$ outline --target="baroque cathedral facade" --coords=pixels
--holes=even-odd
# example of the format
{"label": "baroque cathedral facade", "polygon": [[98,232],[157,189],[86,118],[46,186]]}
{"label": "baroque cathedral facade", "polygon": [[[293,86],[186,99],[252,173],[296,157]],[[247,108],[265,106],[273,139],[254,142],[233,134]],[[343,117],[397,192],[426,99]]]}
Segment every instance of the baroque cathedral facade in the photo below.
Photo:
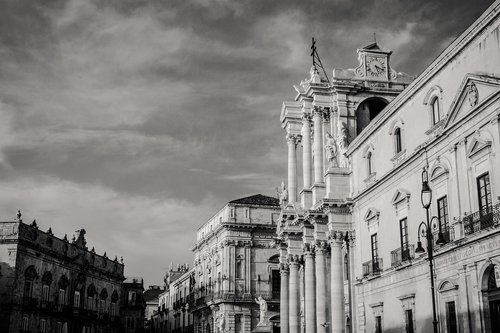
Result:
{"label": "baroque cathedral facade", "polygon": [[294,86],[296,94],[294,101],[283,103],[280,119],[288,147],[288,168],[287,187],[282,190],[280,220],[276,230],[281,274],[280,323],[282,333],[323,332],[500,332],[500,1],[496,1],[415,79],[391,68],[391,53],[375,42],[358,50],[358,66],[352,69],[334,70],[330,81],[322,77],[315,65],[311,69],[309,78]]}

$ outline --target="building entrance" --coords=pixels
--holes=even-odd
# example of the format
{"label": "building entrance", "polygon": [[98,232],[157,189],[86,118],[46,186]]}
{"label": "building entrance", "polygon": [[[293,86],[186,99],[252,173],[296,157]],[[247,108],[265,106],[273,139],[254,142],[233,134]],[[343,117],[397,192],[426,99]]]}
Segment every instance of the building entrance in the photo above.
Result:
{"label": "building entrance", "polygon": [[500,332],[500,300],[490,301],[490,308],[491,328],[491,332]]}

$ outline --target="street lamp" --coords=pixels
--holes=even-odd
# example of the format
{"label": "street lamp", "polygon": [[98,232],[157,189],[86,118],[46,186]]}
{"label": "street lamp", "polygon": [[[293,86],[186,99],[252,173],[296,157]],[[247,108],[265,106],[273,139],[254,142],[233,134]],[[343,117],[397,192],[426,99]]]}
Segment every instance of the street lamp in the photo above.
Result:
{"label": "street lamp", "polygon": [[435,296],[434,285],[433,253],[433,240],[432,229],[438,229],[438,238],[436,242],[437,245],[442,245],[446,243],[442,233],[441,226],[438,217],[434,216],[430,219],[429,211],[432,200],[432,191],[428,183],[428,175],[427,170],[424,166],[422,173],[422,179],[421,202],[423,207],[426,211],[426,219],[427,223],[421,222],[418,229],[418,238],[417,247],[415,250],[416,253],[424,253],[425,249],[422,247],[422,243],[420,239],[421,234],[427,241],[427,250],[428,254],[431,284],[432,301],[433,309],[433,327],[434,333],[438,333],[438,325]]}

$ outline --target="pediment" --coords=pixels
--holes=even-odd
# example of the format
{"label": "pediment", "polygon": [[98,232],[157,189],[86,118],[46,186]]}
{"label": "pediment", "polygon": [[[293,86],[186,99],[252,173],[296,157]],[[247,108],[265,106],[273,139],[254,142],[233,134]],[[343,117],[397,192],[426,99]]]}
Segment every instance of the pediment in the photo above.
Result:
{"label": "pediment", "polygon": [[368,222],[372,220],[373,219],[378,219],[381,212],[373,208],[369,208],[371,209],[368,209],[364,216],[364,220]]}
{"label": "pediment", "polygon": [[403,201],[408,201],[411,195],[408,191],[402,189],[398,189],[393,196],[393,197],[391,201],[392,204],[395,205]]}
{"label": "pediment", "polygon": [[464,79],[459,88],[458,93],[452,102],[451,106],[445,126],[446,127],[460,120],[468,115],[479,106],[485,103],[493,95],[500,90],[500,78],[490,77],[488,76],[468,74]]}
{"label": "pediment", "polygon": [[482,138],[478,135],[477,134],[472,140],[467,150],[467,157],[471,158],[473,156],[484,149],[492,147],[491,146],[492,142],[488,140]]}

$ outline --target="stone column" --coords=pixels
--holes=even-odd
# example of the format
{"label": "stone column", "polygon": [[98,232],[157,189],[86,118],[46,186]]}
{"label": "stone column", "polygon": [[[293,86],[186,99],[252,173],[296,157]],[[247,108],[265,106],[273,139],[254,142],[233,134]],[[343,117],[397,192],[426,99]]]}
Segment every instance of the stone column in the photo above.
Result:
{"label": "stone column", "polygon": [[302,119],[303,119],[302,137],[303,143],[303,166],[302,164],[303,172],[303,183],[304,189],[308,189],[311,187],[312,183],[311,177],[312,173],[312,164],[311,129],[311,116],[308,114],[304,114]]}
{"label": "stone column", "polygon": [[331,333],[345,333],[345,316],[343,270],[343,262],[342,247],[344,234],[339,231],[333,231],[330,233],[331,257]]}
{"label": "stone column", "polygon": [[305,266],[304,276],[305,284],[305,333],[316,333],[316,285],[314,255],[313,249],[309,244],[305,244],[304,248]]}
{"label": "stone column", "polygon": [[324,183],[324,171],[323,164],[324,166],[323,155],[323,120],[322,122],[323,114],[323,110],[317,107],[316,106],[313,112],[314,134],[314,180],[315,184],[320,183]]}
{"label": "stone column", "polygon": [[281,285],[280,288],[280,333],[289,333],[289,289],[288,291],[289,285],[289,267],[287,263],[280,264]]}
{"label": "stone column", "polygon": [[327,333],[327,325],[324,325],[328,322],[327,317],[327,302],[326,273],[326,269],[325,254],[327,250],[327,245],[325,241],[321,241],[316,244],[315,253],[315,261],[316,283],[316,333]]}
{"label": "stone column", "polygon": [[297,157],[296,150],[297,144],[300,140],[300,136],[292,134],[287,135],[288,151],[288,182],[289,202],[297,202]]}
{"label": "stone column", "polygon": [[289,267],[290,271],[289,280],[289,333],[299,333],[300,323],[300,313],[299,290],[299,272],[298,274],[300,260],[300,256],[296,255],[290,255]]}

